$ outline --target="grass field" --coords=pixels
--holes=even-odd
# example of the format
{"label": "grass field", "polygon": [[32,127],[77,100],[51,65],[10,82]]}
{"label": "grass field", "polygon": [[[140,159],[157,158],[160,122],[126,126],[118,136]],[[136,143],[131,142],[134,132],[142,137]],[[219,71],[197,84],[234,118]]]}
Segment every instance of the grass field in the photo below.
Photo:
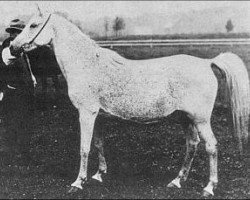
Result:
{"label": "grass field", "polygon": [[[90,177],[83,191],[72,195],[66,193],[66,191],[77,175],[79,167],[79,141],[78,114],[68,99],[67,95],[61,96],[58,100],[55,108],[55,99],[54,90],[49,80],[50,85],[47,103],[48,110],[43,111],[36,109],[35,129],[32,139],[31,155],[38,162],[26,169],[20,168],[16,163],[16,157],[9,163],[2,165],[0,171],[0,198],[12,198],[61,199],[148,199],[201,199],[200,192],[207,182],[208,178],[208,158],[203,142],[200,143],[188,180],[181,189],[170,189],[165,186],[175,177],[180,169],[185,153],[185,142],[184,133],[174,115],[156,124],[143,125],[99,114],[99,120],[103,122],[99,127],[95,127],[95,131],[102,131],[104,135],[104,147],[108,168],[108,172],[102,184],[92,181]],[[219,186],[215,193],[215,199],[250,199],[249,175],[249,164],[247,155],[240,157],[236,142],[232,135],[232,122],[230,111],[227,107],[217,106],[213,112],[211,123],[213,130],[218,141],[219,153]],[[114,48],[118,53],[127,58],[134,59],[146,59],[183,53],[204,58],[212,58],[222,52],[230,51],[242,57],[250,73],[249,46],[196,46],[190,47],[186,46],[172,47],[130,47]],[[89,177],[96,172],[98,162],[96,149],[92,148],[89,158]],[[65,81],[62,77],[62,93],[67,94]],[[40,93],[40,84],[37,89],[37,99],[41,104]],[[224,91],[221,86],[218,94],[223,96]],[[222,97],[218,97],[217,101],[222,101]]]}
{"label": "grass field", "polygon": [[168,47],[170,46],[164,47],[161,46],[157,47],[123,47],[114,47],[113,50],[117,51],[119,54],[127,58],[132,59],[145,59],[154,58],[173,55],[180,54],[186,54],[195,56],[203,58],[212,58],[218,55],[223,52],[232,52],[236,54],[241,57],[246,64],[250,69],[250,59],[248,55],[249,55],[250,49],[250,45],[215,45],[211,46],[205,45],[198,46],[200,45],[195,45],[193,46],[176,46]]}

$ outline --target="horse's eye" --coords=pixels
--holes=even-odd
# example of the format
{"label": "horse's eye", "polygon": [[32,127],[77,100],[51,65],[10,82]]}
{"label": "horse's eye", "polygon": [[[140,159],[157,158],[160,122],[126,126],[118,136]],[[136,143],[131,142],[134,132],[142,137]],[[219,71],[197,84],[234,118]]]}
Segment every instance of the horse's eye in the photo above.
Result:
{"label": "horse's eye", "polygon": [[39,25],[35,24],[32,24],[31,23],[30,28],[35,28]]}

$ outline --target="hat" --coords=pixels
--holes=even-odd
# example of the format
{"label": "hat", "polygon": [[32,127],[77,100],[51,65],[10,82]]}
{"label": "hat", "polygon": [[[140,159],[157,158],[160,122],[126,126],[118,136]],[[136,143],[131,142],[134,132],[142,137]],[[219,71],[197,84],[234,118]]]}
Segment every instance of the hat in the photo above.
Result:
{"label": "hat", "polygon": [[23,21],[19,19],[15,19],[11,21],[8,28],[5,29],[6,32],[10,33],[14,31],[16,31],[20,32],[25,28],[25,24],[24,21]]}

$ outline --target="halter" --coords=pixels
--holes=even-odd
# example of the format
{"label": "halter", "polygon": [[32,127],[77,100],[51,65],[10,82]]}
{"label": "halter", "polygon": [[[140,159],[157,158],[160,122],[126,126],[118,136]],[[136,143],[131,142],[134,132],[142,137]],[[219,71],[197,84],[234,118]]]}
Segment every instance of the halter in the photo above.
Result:
{"label": "halter", "polygon": [[[35,87],[37,83],[36,79],[32,71],[29,59],[26,53],[23,51],[24,56],[25,60],[26,58],[27,63],[32,79],[34,86]],[[38,36],[44,28],[48,22],[51,16],[51,14],[50,14],[47,19],[45,23],[44,23],[42,27],[35,36],[28,44],[30,44],[34,42],[34,41]],[[23,46],[22,49],[23,50]]]}
{"label": "halter", "polygon": [[35,36],[28,44],[30,44],[34,42],[34,41],[45,27],[49,20],[51,16],[51,15],[50,13],[46,21],[43,25],[42,27]]}

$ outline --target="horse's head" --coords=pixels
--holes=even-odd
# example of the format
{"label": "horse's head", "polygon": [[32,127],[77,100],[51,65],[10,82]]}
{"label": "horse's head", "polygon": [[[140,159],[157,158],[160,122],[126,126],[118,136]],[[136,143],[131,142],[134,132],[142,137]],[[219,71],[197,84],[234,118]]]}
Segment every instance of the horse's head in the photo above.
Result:
{"label": "horse's head", "polygon": [[44,15],[38,7],[38,12],[31,18],[21,33],[11,42],[10,47],[11,54],[14,55],[18,54],[22,51],[28,52],[40,46],[48,45],[51,43],[53,36],[53,30],[50,23],[51,14],[46,13]]}

